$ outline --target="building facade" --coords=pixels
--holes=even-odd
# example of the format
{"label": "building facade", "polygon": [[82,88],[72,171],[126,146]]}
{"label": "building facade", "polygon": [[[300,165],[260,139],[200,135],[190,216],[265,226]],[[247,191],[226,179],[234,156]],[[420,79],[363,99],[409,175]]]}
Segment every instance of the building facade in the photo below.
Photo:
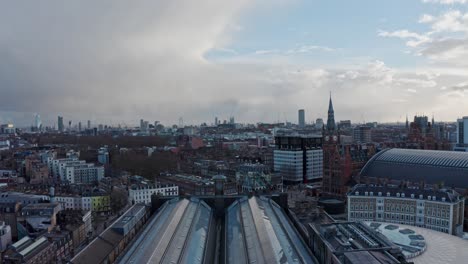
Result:
{"label": "building facade", "polygon": [[8,246],[12,243],[12,235],[11,228],[10,226],[5,224],[5,222],[0,222],[0,252],[2,252],[6,250]]}
{"label": "building facade", "polygon": [[331,97],[329,103],[327,126],[323,130],[323,181],[322,190],[324,195],[341,199],[345,199],[350,187],[353,186],[356,181],[360,171],[375,152],[375,147],[371,144],[350,144],[343,141],[345,141],[336,127],[333,106]]}
{"label": "building facade", "polygon": [[300,109],[299,111],[298,109],[298,123],[299,127],[304,127],[305,125],[305,113],[304,109]]}
{"label": "building facade", "polygon": [[279,135],[275,137],[275,143],[276,147],[273,154],[274,158],[274,171],[281,174],[285,183],[290,184],[294,184],[321,181],[323,174],[323,158],[322,141],[321,136],[303,135]]}
{"label": "building facade", "polygon": [[371,131],[371,127],[367,126],[359,126],[353,129],[353,139],[355,142],[362,143],[371,143],[372,141]]}
{"label": "building facade", "polygon": [[455,148],[455,150],[468,152],[468,116],[466,116],[462,118],[457,120],[457,144]]}
{"label": "building facade", "polygon": [[135,184],[129,188],[129,198],[130,202],[135,203],[143,203],[147,204],[151,203],[151,196],[154,194],[158,194],[164,196],[179,196],[179,187],[174,184],[152,185],[145,184],[137,185]]}
{"label": "building facade", "polygon": [[348,221],[372,221],[392,223],[411,225],[430,229],[454,235],[460,235],[463,233],[464,211],[465,199],[454,191],[438,190],[431,190],[411,188],[404,188],[381,186],[356,185],[348,194]]}

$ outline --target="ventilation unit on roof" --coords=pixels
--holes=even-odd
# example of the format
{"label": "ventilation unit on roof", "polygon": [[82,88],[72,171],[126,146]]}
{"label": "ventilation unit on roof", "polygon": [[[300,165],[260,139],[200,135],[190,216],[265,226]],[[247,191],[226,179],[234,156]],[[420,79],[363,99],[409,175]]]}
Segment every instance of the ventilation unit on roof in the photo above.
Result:
{"label": "ventilation unit on roof", "polygon": [[382,196],[382,192],[378,192],[378,196]]}

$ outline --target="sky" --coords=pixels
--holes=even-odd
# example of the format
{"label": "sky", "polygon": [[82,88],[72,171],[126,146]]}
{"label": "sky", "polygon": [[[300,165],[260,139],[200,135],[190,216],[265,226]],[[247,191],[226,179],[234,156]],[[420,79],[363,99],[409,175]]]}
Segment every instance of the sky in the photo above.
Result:
{"label": "sky", "polygon": [[0,123],[13,122],[19,126],[33,124],[35,113],[39,113],[45,125],[55,125],[57,115],[63,115],[65,120],[112,124],[138,124],[140,119],[176,125],[181,117],[185,124],[213,123],[216,116],[223,121],[233,115],[240,123],[297,121],[297,109],[305,109],[307,122],[314,122],[316,118],[326,118],[329,93],[333,97],[336,121],[350,119],[355,123],[374,121],[383,122],[404,122],[406,115],[425,114],[441,121],[454,121],[459,117],[468,115],[468,0],[356,0],[352,1],[332,0],[248,0],[226,1],[213,0],[129,1],[125,0],[77,1],[45,0],[0,0]]}

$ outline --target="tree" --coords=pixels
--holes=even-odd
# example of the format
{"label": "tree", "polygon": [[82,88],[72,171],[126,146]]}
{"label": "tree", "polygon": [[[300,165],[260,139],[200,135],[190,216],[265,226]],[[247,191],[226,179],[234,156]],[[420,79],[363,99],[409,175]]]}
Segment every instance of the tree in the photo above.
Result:
{"label": "tree", "polygon": [[124,190],[120,188],[114,187],[110,194],[111,204],[111,208],[114,213],[117,213],[127,205],[128,199],[127,192]]}

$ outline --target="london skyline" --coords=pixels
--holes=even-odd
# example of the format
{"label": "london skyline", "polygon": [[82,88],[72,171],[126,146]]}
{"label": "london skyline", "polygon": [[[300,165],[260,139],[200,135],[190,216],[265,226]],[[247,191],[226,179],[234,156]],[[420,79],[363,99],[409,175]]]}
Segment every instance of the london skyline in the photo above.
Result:
{"label": "london skyline", "polygon": [[99,2],[84,1],[66,5],[52,1],[30,2],[5,2],[0,4],[0,91],[0,122],[12,121],[25,126],[33,123],[34,113],[40,113],[45,123],[54,121],[57,115],[63,115],[65,119],[134,124],[141,118],[173,124],[181,117],[194,124],[231,116],[244,123],[286,121],[297,122],[297,109],[305,109],[306,122],[326,117],[328,94],[332,90],[337,120],[401,122],[417,113],[435,116],[436,121],[454,121],[463,115],[463,105],[468,104],[468,64],[468,23],[467,2],[462,0],[385,1],[361,1],[346,3],[331,1],[326,3],[299,1],[237,1],[233,3],[172,1],[168,3],[145,1],[130,3],[125,1]]}

